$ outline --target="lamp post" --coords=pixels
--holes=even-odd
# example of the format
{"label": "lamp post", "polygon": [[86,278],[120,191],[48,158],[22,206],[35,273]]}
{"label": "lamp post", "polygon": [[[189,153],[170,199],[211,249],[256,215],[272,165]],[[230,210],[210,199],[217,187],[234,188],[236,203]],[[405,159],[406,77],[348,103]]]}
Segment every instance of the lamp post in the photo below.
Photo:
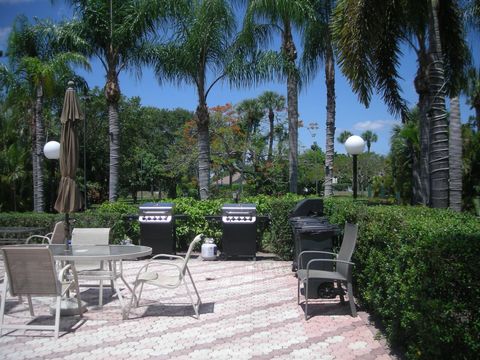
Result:
{"label": "lamp post", "polygon": [[[58,160],[60,156],[60,143],[56,141],[49,141],[44,145],[43,152],[45,157],[50,160]],[[55,191],[54,184],[54,180],[50,180],[49,184],[50,190],[50,211],[53,211],[53,205],[55,201],[55,196],[54,198]],[[55,177],[55,172],[56,164],[51,163],[50,170],[51,174],[51,178],[54,179]]]}
{"label": "lamp post", "polygon": [[345,145],[346,150],[348,154],[352,155],[353,161],[353,198],[356,199],[357,197],[357,156],[363,152],[365,145],[365,141],[361,137],[356,135],[352,135],[346,140]]}
{"label": "lamp post", "polygon": [[60,143],[56,141],[50,141],[45,144],[45,145],[43,150],[44,154],[47,159],[51,159],[58,160],[60,156]]}

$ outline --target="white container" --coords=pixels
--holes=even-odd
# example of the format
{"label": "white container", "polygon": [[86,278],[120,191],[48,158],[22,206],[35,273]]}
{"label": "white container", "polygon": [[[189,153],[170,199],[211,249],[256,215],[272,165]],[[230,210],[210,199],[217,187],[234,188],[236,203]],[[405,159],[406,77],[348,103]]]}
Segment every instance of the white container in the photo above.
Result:
{"label": "white container", "polygon": [[201,256],[203,260],[215,260],[217,256],[217,247],[212,238],[206,238],[204,242],[201,247]]}

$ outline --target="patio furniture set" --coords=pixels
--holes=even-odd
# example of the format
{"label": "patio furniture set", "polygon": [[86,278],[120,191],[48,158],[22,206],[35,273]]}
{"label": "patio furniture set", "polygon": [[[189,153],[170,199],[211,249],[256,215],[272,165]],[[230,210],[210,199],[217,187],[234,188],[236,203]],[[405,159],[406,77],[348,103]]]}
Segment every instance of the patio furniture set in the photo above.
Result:
{"label": "patio furniture set", "polygon": [[[184,287],[198,320],[200,312],[201,300],[188,265],[193,249],[205,238],[201,233],[192,241],[184,257],[170,254],[158,254],[153,256],[138,272],[132,285],[124,278],[122,261],[143,258],[152,254],[152,247],[137,245],[109,245],[110,228],[73,228],[71,244],[64,244],[65,230],[62,221],[55,225],[53,232],[44,236],[38,235],[30,236],[24,245],[12,245],[1,248],[5,269],[5,273],[0,310],[0,337],[5,329],[29,329],[52,330],[58,338],[60,315],[82,315],[86,308],[82,303],[79,287],[93,286],[84,282],[98,282],[99,293],[98,300],[99,307],[103,307],[103,290],[104,282],[108,283],[119,301],[123,319],[129,319],[130,309],[134,306],[138,308],[144,285],[167,289],[174,289]],[[304,306],[305,320],[309,317],[308,309],[312,299],[312,288],[324,283],[336,285],[335,295],[339,295],[342,305],[347,292],[352,316],[356,316],[352,284],[352,270],[354,265],[351,261],[357,238],[357,225],[346,223],[339,254],[328,251],[305,248],[301,242],[301,236],[296,236],[295,257],[292,268],[298,280],[298,304],[301,305],[301,294],[305,297]],[[31,296],[56,297],[55,308],[51,307],[51,312],[55,314],[55,325],[51,326],[38,325],[6,324],[6,302],[8,292],[22,302],[24,295],[27,299],[31,316],[34,316]],[[120,284],[124,285],[130,294],[130,300],[126,302],[120,290]],[[42,244],[31,244],[35,239]],[[62,308],[63,301],[67,304],[66,309]],[[345,292],[342,285],[346,286]]]}

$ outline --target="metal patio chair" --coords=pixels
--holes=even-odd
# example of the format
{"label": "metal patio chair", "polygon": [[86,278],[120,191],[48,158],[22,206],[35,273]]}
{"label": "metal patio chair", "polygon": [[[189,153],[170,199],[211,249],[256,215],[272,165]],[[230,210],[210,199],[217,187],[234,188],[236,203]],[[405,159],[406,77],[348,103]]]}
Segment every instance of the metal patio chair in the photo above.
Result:
{"label": "metal patio chair", "polygon": [[[0,308],[0,337],[4,329],[43,330],[53,330],[55,338],[58,338],[59,333],[61,302],[62,297],[68,296],[71,289],[75,290],[80,317],[83,317],[82,312],[80,294],[75,269],[71,264],[67,265],[57,272],[51,251],[46,247],[6,247],[1,249],[5,265],[5,275]],[[28,300],[28,304],[31,317],[35,316],[33,308],[32,296],[41,297],[56,297],[55,318],[55,325],[5,324],[5,309],[7,294],[8,290],[13,297],[22,296],[26,296]],[[66,275],[70,272],[70,276]]]}
{"label": "metal patio chair", "polygon": [[[75,261],[75,265],[79,280],[95,281],[99,281],[99,306],[103,307],[103,281],[110,281],[111,288],[113,291],[115,287],[110,275],[110,271],[105,270],[105,265],[103,261]],[[110,228],[74,228],[72,232],[72,246],[87,245],[109,245]],[[80,286],[86,286],[90,287],[93,285],[85,285],[81,284]]]}
{"label": "metal patio chair", "polygon": [[[336,282],[341,302],[344,303],[344,298],[343,294],[342,283],[346,284],[351,312],[354,318],[356,315],[356,311],[353,294],[352,279],[352,269],[355,264],[350,261],[356,244],[358,229],[358,225],[355,224],[345,223],[344,234],[340,250],[338,254],[324,251],[304,251],[299,254],[298,259],[299,268],[297,272],[298,284],[298,304],[300,304],[300,285],[303,284],[305,300],[305,319],[308,320],[308,292],[309,280],[313,279]],[[302,256],[306,254],[317,254],[330,255],[334,258],[330,259],[323,258],[311,259],[304,268]],[[311,269],[312,264],[323,263],[333,263],[334,267],[332,271]]]}
{"label": "metal patio chair", "polygon": [[[154,256],[139,270],[135,279],[132,297],[127,312],[127,318],[134,301],[137,308],[138,306],[144,285],[150,285],[166,289],[175,289],[183,285],[185,286],[186,292],[192,304],[197,319],[199,319],[199,309],[201,304],[201,300],[199,294],[188,267],[188,262],[195,245],[204,239],[204,235],[201,234],[196,236],[190,244],[185,257],[168,254],[159,254]],[[187,283],[187,276],[197,297],[197,301],[194,301],[191,291]],[[179,261],[156,260],[161,258],[177,260]],[[139,289],[138,297],[136,294],[137,289]]]}
{"label": "metal patio chair", "polygon": [[44,235],[32,235],[26,239],[25,243],[28,244],[39,241],[44,244],[65,244],[65,225],[63,221],[60,221],[55,224],[53,231]]}

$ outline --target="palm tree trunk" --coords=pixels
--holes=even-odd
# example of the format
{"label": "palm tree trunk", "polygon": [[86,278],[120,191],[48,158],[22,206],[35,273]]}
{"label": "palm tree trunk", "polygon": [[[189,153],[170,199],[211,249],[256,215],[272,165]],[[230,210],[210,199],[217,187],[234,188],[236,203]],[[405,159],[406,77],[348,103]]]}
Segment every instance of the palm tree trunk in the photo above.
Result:
{"label": "palm tree trunk", "polygon": [[209,131],[209,115],[207,106],[205,102],[200,102],[200,103],[196,110],[197,125],[198,131],[198,145],[199,153],[198,166],[200,199],[203,200],[208,199],[209,195],[210,181],[210,154]]}
{"label": "palm tree trunk", "polygon": [[462,142],[461,129],[460,112],[459,97],[453,97],[450,102],[449,143],[449,163],[450,187],[449,198],[450,208],[456,211],[460,212],[462,207]]}
{"label": "palm tree trunk", "polygon": [[295,62],[297,55],[296,50],[291,31],[291,25],[288,19],[284,19],[284,28],[282,46],[282,51],[286,56],[289,63],[290,69],[287,70],[287,108],[289,127],[289,191],[292,193],[297,193],[298,183],[298,74],[296,70]]}
{"label": "palm tree trunk", "polygon": [[430,201],[430,178],[429,155],[430,133],[429,117],[427,115],[429,107],[429,74],[428,76],[429,60],[426,49],[424,36],[422,34],[418,34],[419,38],[418,39],[419,46],[417,62],[418,60],[418,69],[414,83],[416,91],[419,97],[418,105],[420,117],[419,129],[420,135],[420,151],[418,165],[418,169],[420,180],[418,189],[412,192],[419,195],[414,197],[414,204],[419,203],[425,205],[429,205]]}
{"label": "palm tree trunk", "polygon": [[120,98],[120,91],[116,69],[114,66],[111,66],[107,74],[107,82],[105,90],[105,94],[108,105],[109,129],[109,150],[110,154],[109,175],[109,202],[115,202],[118,198],[119,167],[120,147],[120,135],[119,120],[118,105]]}
{"label": "palm tree trunk", "polygon": [[273,108],[269,108],[268,116],[269,120],[269,124],[270,128],[269,137],[268,158],[267,156],[268,161],[272,161],[273,151],[274,129],[274,113]]}
{"label": "palm tree trunk", "polygon": [[44,184],[43,169],[43,147],[45,144],[45,140],[43,118],[42,112],[43,108],[43,88],[40,84],[37,89],[35,108],[35,141],[33,159],[33,166],[34,206],[34,212],[44,212],[44,192],[43,188]]}
{"label": "palm tree trunk", "polygon": [[335,112],[336,108],[335,91],[335,74],[333,48],[329,42],[326,54],[325,71],[327,95],[327,108],[326,131],[326,142],[325,165],[325,172],[324,195],[326,197],[333,195],[333,173],[334,151],[335,123]]}
{"label": "palm tree trunk", "polygon": [[428,113],[430,125],[430,175],[431,197],[431,206],[435,208],[448,208],[449,173],[448,123],[445,102],[445,85],[444,66],[440,40],[438,17],[438,0],[431,0],[429,3],[429,53],[431,60],[429,72],[430,94],[430,110]]}

